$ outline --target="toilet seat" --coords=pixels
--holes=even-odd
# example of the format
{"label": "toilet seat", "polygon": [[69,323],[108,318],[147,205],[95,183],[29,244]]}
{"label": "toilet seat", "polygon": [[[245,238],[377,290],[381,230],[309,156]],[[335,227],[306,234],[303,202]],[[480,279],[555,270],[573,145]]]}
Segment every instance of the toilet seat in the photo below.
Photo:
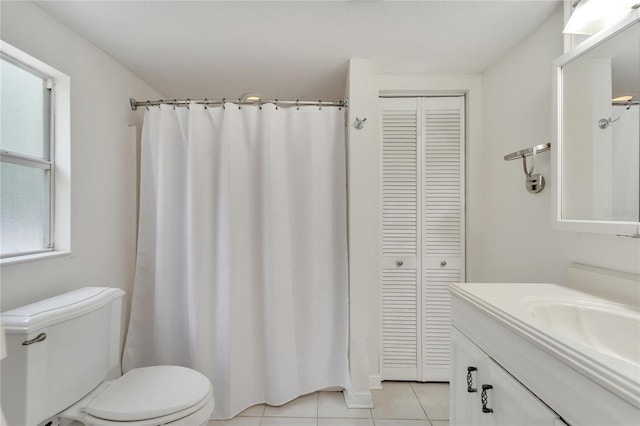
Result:
{"label": "toilet seat", "polygon": [[[151,426],[169,424],[183,424],[187,425],[206,424],[214,408],[213,391],[209,380],[202,374],[194,370],[177,366],[155,366],[132,369],[119,378],[97,389],[78,404],[82,414],[82,422],[88,425],[103,426],[112,426],[125,424],[129,426]],[[66,417],[64,412],[61,417]]]}
{"label": "toilet seat", "polygon": [[212,390],[204,399],[194,406],[188,409],[162,417],[133,421],[122,422],[118,421],[112,421],[91,416],[86,413],[82,421],[88,426],[122,426],[126,424],[126,426],[157,426],[162,425],[185,426],[206,425],[210,419],[214,409],[214,400]]}
{"label": "toilet seat", "polygon": [[207,394],[211,387],[209,380],[202,374],[194,370],[177,366],[154,366],[132,369],[114,381],[84,408],[85,412],[91,416],[113,421],[124,421],[129,422],[161,417],[185,410],[200,402]]}

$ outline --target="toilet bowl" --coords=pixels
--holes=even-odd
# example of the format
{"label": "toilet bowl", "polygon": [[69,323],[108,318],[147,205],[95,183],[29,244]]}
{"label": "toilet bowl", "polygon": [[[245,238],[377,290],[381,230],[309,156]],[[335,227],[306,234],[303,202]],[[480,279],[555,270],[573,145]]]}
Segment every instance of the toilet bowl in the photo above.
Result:
{"label": "toilet bowl", "polygon": [[89,426],[154,426],[165,425],[188,426],[206,425],[214,409],[212,385],[207,377],[197,371],[179,366],[152,366],[133,369],[120,376],[120,326],[122,290],[102,287],[87,287],[2,313],[0,320],[6,331],[7,357],[1,361],[1,405],[4,409],[8,426],[59,424],[63,426],[82,424]]}

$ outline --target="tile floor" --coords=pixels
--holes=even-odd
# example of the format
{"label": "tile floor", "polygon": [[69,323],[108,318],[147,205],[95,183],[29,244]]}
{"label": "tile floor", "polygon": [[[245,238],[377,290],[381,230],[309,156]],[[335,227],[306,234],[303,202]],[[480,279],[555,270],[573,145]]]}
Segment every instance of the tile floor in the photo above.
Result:
{"label": "tile floor", "polygon": [[208,426],[377,426],[448,426],[449,404],[449,384],[443,383],[383,382],[383,390],[373,390],[374,409],[347,409],[342,392],[318,392],[300,397],[284,405],[278,407],[261,404],[249,408],[231,420],[223,421],[210,421]]}

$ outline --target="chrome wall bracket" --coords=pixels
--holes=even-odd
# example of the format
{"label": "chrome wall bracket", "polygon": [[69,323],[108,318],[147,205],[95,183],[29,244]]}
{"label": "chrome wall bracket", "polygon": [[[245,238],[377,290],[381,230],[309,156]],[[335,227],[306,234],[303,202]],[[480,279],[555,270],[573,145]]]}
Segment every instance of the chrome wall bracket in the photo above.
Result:
{"label": "chrome wall bracket", "polygon": [[[505,161],[515,160],[521,158],[523,163],[523,169],[526,177],[525,186],[528,192],[533,193],[539,193],[544,189],[545,183],[544,177],[540,174],[534,174],[535,160],[538,153],[544,152],[550,150],[550,143],[542,144],[529,148],[514,152],[503,157]],[[530,167],[528,167],[526,158],[531,156]]]}

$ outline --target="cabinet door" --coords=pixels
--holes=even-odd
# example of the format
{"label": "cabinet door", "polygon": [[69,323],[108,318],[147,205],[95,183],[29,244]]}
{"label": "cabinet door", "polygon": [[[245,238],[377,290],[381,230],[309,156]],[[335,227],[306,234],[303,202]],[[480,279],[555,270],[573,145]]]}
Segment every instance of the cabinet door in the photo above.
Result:
{"label": "cabinet door", "polygon": [[559,416],[458,330],[452,327],[452,370],[450,412],[451,425],[466,426],[556,426],[564,424]]}
{"label": "cabinet door", "polygon": [[490,358],[487,365],[490,378],[488,383],[493,387],[485,391],[487,398],[486,408],[493,409],[493,413],[485,413],[491,420],[489,424],[499,426],[541,426],[546,425],[551,426],[563,424],[560,420],[559,416],[498,364]]}
{"label": "cabinet door", "polygon": [[478,426],[489,420],[481,416],[480,394],[481,392],[480,381],[488,382],[487,366],[488,356],[456,329],[451,327],[452,363],[450,387],[450,420],[452,425],[467,426]]}

